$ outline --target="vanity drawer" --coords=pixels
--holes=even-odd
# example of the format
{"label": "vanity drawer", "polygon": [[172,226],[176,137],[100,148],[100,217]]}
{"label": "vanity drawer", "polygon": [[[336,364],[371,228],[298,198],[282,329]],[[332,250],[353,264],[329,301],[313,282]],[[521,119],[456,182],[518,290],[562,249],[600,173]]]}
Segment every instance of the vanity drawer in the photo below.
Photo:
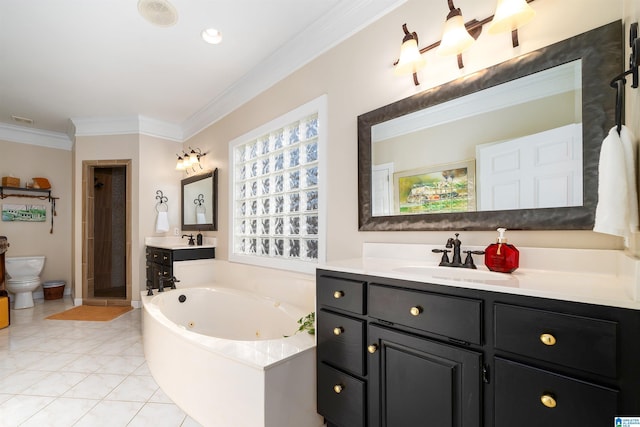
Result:
{"label": "vanity drawer", "polygon": [[618,392],[614,390],[502,359],[495,358],[495,427],[581,426],[603,426],[612,425],[614,417],[617,413]]}
{"label": "vanity drawer", "polygon": [[334,313],[322,309],[318,311],[317,326],[317,354],[319,362],[326,362],[358,375],[365,375],[365,357],[364,353],[365,321]]}
{"label": "vanity drawer", "polygon": [[331,368],[323,363],[319,363],[317,375],[318,388],[317,397],[317,411],[331,423],[341,427],[364,427],[366,410],[365,403],[365,382],[360,380],[338,370]]}
{"label": "vanity drawer", "polygon": [[495,304],[495,348],[502,350],[613,378],[617,377],[617,322],[503,304]]}
{"label": "vanity drawer", "polygon": [[373,284],[368,287],[368,307],[370,316],[393,323],[407,326],[470,343],[481,344],[481,327],[482,301],[478,300],[441,295],[413,290],[402,289]]}
{"label": "vanity drawer", "polygon": [[161,264],[166,265],[171,265],[172,260],[171,257],[171,251],[169,250],[152,247],[147,247],[146,252],[147,260],[152,262]]}
{"label": "vanity drawer", "polygon": [[327,276],[320,276],[317,285],[318,305],[322,305],[344,310],[359,314],[365,314],[365,282],[338,278]]}

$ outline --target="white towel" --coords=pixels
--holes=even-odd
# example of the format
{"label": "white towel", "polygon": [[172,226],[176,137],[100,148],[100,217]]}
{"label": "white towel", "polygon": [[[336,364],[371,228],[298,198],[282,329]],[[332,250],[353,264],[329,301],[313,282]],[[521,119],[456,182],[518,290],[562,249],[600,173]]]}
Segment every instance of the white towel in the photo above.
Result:
{"label": "white towel", "polygon": [[163,233],[169,231],[169,225],[168,212],[166,211],[160,211],[162,212],[158,212],[156,224],[156,233]]}
{"label": "white towel", "polygon": [[632,232],[638,231],[638,199],[635,168],[636,160],[636,141],[631,131],[623,125],[619,136],[616,127],[612,128],[602,144],[599,165],[598,203],[596,209],[594,231],[629,238]]}
{"label": "white towel", "polygon": [[206,224],[206,220],[205,213],[197,213],[196,222],[198,224]]}

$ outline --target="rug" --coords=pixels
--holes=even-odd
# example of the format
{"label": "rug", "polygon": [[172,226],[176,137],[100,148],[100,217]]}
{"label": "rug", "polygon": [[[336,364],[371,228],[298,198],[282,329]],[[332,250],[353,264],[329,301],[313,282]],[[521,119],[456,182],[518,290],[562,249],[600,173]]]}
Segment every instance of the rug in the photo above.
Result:
{"label": "rug", "polygon": [[131,306],[94,306],[82,305],[70,309],[47,317],[46,319],[57,320],[67,320],[90,321],[110,321],[133,309]]}

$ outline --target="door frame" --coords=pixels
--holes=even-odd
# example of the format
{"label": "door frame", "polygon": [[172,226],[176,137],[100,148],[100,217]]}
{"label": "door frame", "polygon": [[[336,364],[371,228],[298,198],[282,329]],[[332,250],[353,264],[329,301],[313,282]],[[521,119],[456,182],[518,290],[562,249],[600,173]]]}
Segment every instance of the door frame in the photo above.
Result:
{"label": "door frame", "polygon": [[[132,192],[131,167],[132,163],[131,159],[122,159],[118,160],[86,160],[82,162],[82,283],[82,304],[87,305],[118,306],[131,306],[132,290],[132,263],[131,259],[132,237],[131,230],[132,226],[131,219],[132,205],[131,196]],[[126,191],[126,249],[125,254],[126,276],[126,298],[96,298],[89,292],[92,287],[94,277],[94,236],[93,232],[94,220],[94,172],[95,168],[118,167],[125,167]]]}

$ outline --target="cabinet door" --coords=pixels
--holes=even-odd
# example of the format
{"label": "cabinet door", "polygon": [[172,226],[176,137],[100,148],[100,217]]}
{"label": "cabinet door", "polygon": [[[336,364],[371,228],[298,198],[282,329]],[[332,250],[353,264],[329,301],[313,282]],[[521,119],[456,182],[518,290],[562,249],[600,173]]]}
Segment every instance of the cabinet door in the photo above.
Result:
{"label": "cabinet door", "polygon": [[368,332],[368,346],[370,371],[368,386],[369,427],[425,426],[432,427],[472,427],[481,425],[481,369],[482,357],[480,353],[437,342],[376,325],[370,325]]}

